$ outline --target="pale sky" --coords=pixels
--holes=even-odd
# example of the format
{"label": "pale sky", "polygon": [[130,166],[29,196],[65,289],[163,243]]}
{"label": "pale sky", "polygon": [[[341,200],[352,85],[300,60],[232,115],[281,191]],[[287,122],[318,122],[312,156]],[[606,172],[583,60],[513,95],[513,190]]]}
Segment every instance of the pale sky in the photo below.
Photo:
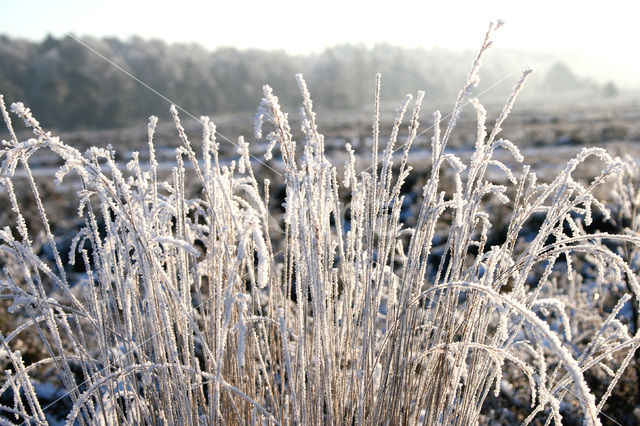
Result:
{"label": "pale sky", "polygon": [[528,49],[569,49],[598,63],[640,70],[640,0],[540,0],[412,1],[394,0],[380,1],[318,0],[314,1],[276,0],[262,1],[232,0],[201,2],[185,0],[171,2],[151,1],[11,0],[0,0],[0,33],[39,40],[49,33],[58,36],[71,32],[80,35],[157,38],[172,42],[197,42],[207,47],[230,46],[245,48],[283,49],[291,53],[305,53],[345,42],[371,45],[380,42],[403,46],[477,48],[489,21],[501,18],[507,23],[496,37],[497,47]]}

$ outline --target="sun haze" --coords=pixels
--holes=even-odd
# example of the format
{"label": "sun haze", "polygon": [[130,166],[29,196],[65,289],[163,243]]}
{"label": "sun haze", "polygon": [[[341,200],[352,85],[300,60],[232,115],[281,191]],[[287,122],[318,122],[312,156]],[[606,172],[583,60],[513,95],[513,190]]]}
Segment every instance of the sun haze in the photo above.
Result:
{"label": "sun haze", "polygon": [[189,0],[179,2],[139,1],[86,2],[79,0],[46,1],[36,0],[23,2],[5,2],[0,8],[3,17],[2,32],[10,36],[39,39],[49,34],[58,36],[71,32],[82,35],[126,37],[136,35],[148,38],[158,38],[171,42],[197,42],[208,47],[231,46],[242,48],[283,49],[292,53],[307,53],[340,43],[357,43],[372,44],[382,42],[403,46],[459,48],[475,48],[478,40],[490,20],[501,18],[508,24],[503,30],[499,40],[500,46],[528,49],[572,49],[586,55],[595,55],[618,64],[638,64],[639,58],[633,54],[640,32],[634,23],[640,9],[638,2],[618,0],[596,2],[542,0],[534,2],[498,0],[478,2],[470,1],[426,2],[396,1],[374,6],[368,1],[327,0],[304,5],[294,0],[274,1],[239,1],[208,3]]}

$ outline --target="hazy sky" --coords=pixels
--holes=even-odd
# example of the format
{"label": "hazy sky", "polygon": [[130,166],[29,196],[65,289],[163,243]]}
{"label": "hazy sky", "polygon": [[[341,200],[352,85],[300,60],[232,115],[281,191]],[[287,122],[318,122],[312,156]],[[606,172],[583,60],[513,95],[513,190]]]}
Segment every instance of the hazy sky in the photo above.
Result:
{"label": "hazy sky", "polygon": [[0,0],[0,33],[38,40],[49,33],[59,36],[71,31],[79,35],[127,37],[131,35],[159,38],[169,41],[194,41],[211,48],[219,46],[253,47],[285,50],[296,53],[320,50],[325,47],[344,42],[372,44],[380,42],[409,46],[468,48],[476,49],[490,20],[500,18],[507,23],[495,40],[498,46],[526,49],[570,49],[595,61],[614,66],[640,68],[640,26],[637,22],[640,15],[640,0],[577,1],[573,0],[539,0],[413,1],[391,0],[378,2],[374,0],[260,1],[232,0],[201,2],[182,0],[172,2],[154,1],[122,1],[40,0],[32,1]]}

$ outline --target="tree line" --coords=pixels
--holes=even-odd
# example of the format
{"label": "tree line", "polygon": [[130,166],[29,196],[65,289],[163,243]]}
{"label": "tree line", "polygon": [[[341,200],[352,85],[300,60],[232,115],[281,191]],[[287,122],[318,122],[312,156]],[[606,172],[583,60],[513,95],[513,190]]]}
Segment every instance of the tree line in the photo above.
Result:
{"label": "tree line", "polygon": [[[474,56],[472,52],[437,49],[410,49],[381,44],[370,48],[359,45],[340,45],[310,55],[291,55],[283,51],[245,50],[222,48],[212,51],[196,44],[168,44],[160,40],[101,38],[82,37],[81,41],[187,110],[196,114],[219,114],[253,110],[259,102],[263,84],[271,85],[283,104],[290,107],[299,104],[299,93],[293,76],[300,71],[304,74],[318,109],[358,110],[370,106],[373,93],[374,75],[379,72],[383,75],[383,101],[397,101],[408,93],[424,88],[431,99],[443,99],[455,95]],[[94,128],[110,128],[130,125],[167,110],[166,101],[134,80],[69,36],[58,38],[49,36],[39,43],[0,35],[0,91],[8,102],[21,100],[30,107],[45,126],[61,129]],[[562,79],[559,87],[551,87],[549,74],[555,66],[548,66],[548,73],[533,83],[533,90],[570,88],[584,84],[563,64],[555,64],[556,72]],[[485,63],[482,76],[485,82],[498,81],[516,67],[514,59],[504,58]],[[505,81],[498,90],[504,93],[510,88],[517,74],[512,79]]]}

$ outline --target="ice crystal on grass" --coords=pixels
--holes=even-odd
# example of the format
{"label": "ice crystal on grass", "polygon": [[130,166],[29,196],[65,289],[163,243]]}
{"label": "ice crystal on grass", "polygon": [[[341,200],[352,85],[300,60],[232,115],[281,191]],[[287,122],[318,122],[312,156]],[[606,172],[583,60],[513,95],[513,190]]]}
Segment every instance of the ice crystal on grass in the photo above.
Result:
{"label": "ice crystal on grass", "polygon": [[[283,215],[269,209],[269,180],[259,184],[247,143],[239,139],[237,163],[220,164],[213,121],[202,116],[202,154],[196,153],[173,106],[171,112],[181,145],[176,152],[176,166],[166,176],[158,169],[153,140],[158,118],[151,117],[148,124],[149,168],[146,172],[137,153],[123,169],[110,149],[93,148],[82,154],[43,130],[24,105],[15,103],[11,110],[33,130],[34,138],[19,141],[1,97],[0,106],[12,139],[0,150],[1,180],[16,224],[0,231],[0,293],[17,319],[15,328],[0,332],[0,363],[4,366],[0,394],[16,396],[0,412],[26,423],[46,424],[49,406],[39,399],[31,381],[53,371],[70,404],[66,418],[69,424],[244,424],[478,424],[491,394],[521,401],[527,423],[546,419],[560,425],[563,416],[581,415],[586,424],[600,424],[603,408],[640,345],[638,330],[624,322],[623,313],[630,303],[637,317],[639,289],[636,277],[639,239],[636,228],[618,234],[585,232],[597,211],[607,218],[610,210],[593,194],[610,178],[618,178],[616,189],[626,204],[613,212],[619,220],[635,211],[638,192],[621,178],[636,170],[598,148],[584,149],[556,178],[540,184],[528,166],[517,168],[493,157],[497,148],[508,150],[517,164],[525,160],[514,143],[500,138],[501,127],[530,71],[523,72],[490,133],[486,130],[487,112],[478,99],[470,99],[478,120],[475,150],[467,163],[445,150],[462,109],[479,81],[479,67],[497,24],[491,26],[443,132],[440,112],[434,113],[431,162],[413,224],[402,221],[403,186],[412,171],[409,151],[418,134],[423,91],[403,101],[383,151],[379,152],[380,75],[376,77],[371,166],[358,172],[355,151],[347,144],[343,179],[325,151],[309,92],[302,76],[296,76],[302,99],[302,144],[294,141],[289,122],[271,88],[265,85],[256,120],[256,138],[267,132],[265,159],[279,149],[285,198]],[[56,177],[78,179],[81,228],[70,244],[69,261],[86,270],[82,284],[72,283],[28,161],[36,150],[49,148],[64,161]],[[33,235],[33,221],[25,219],[24,195],[15,190],[16,169],[25,175],[44,236]],[[42,342],[43,356],[26,361],[18,349],[29,332]],[[602,171],[586,183],[573,175],[590,156],[601,160]],[[597,393],[588,387],[587,373],[601,377],[607,388]],[[495,166],[507,176],[507,184],[492,183],[486,170]],[[505,231],[499,243],[490,243],[490,232]],[[52,254],[47,260],[36,241],[44,241]],[[410,116],[406,139],[400,138],[405,115]],[[621,255],[603,241],[625,248]],[[189,182],[197,182],[198,193],[189,192]]]}

